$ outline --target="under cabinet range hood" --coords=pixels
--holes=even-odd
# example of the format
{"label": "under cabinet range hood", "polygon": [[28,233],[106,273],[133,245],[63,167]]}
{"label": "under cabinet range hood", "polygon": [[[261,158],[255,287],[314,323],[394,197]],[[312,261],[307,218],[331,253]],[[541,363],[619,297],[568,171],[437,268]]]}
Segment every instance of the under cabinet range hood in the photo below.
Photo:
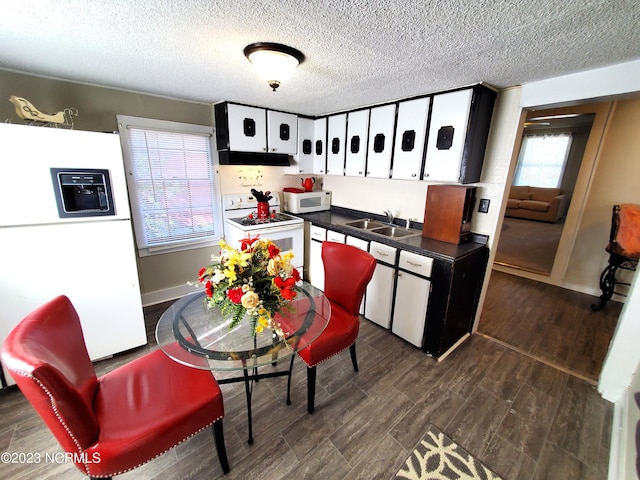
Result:
{"label": "under cabinet range hood", "polygon": [[222,165],[235,165],[276,166],[290,166],[290,156],[286,154],[270,153],[240,152],[241,151],[218,150],[219,158],[219,163]]}

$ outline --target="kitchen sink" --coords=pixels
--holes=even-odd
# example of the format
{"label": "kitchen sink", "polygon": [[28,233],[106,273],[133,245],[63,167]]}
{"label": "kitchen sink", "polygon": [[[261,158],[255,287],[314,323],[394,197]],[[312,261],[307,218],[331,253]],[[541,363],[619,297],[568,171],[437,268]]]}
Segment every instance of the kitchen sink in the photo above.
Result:
{"label": "kitchen sink", "polygon": [[379,222],[374,220],[366,219],[355,220],[357,221],[346,222],[345,225],[355,228],[368,230],[375,228],[384,227],[384,223]]}
{"label": "kitchen sink", "polygon": [[421,232],[400,227],[384,226],[385,227],[375,228],[370,231],[390,238],[405,238],[420,235]]}
{"label": "kitchen sink", "polygon": [[403,238],[409,238],[415,236],[421,235],[421,232],[413,229],[408,229],[391,224],[369,219],[361,219],[343,223],[344,225],[350,227],[386,237],[398,239]]}

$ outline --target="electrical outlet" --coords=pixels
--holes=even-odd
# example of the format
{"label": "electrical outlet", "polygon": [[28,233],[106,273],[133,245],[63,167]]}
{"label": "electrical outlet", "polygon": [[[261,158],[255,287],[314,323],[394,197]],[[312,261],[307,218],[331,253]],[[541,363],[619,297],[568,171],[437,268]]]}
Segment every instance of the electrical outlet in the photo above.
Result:
{"label": "electrical outlet", "polygon": [[479,203],[478,212],[483,213],[488,213],[490,201],[490,199],[480,199]]}

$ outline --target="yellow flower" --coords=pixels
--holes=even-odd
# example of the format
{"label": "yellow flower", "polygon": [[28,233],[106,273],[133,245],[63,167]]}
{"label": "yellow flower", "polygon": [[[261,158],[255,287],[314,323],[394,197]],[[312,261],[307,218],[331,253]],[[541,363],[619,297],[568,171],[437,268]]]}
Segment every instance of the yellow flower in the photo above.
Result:
{"label": "yellow flower", "polygon": [[241,298],[241,303],[243,307],[248,309],[251,308],[256,307],[259,303],[260,300],[258,295],[255,292],[251,291],[247,291]]}
{"label": "yellow flower", "polygon": [[224,276],[228,278],[229,280],[229,285],[233,284],[237,279],[236,271],[232,268],[228,268],[224,270]]}
{"label": "yellow flower", "polygon": [[292,251],[288,251],[281,254],[282,259],[286,262],[290,262],[293,259],[294,255]]}
{"label": "yellow flower", "polygon": [[269,320],[267,317],[263,316],[259,316],[256,324],[256,328],[255,329],[256,333],[261,333],[264,329],[265,328],[269,327]]}
{"label": "yellow flower", "polygon": [[248,266],[248,260],[251,259],[251,253],[243,252],[239,252],[234,249],[229,250],[229,258],[227,263],[227,267],[232,267],[238,265],[244,267]]}

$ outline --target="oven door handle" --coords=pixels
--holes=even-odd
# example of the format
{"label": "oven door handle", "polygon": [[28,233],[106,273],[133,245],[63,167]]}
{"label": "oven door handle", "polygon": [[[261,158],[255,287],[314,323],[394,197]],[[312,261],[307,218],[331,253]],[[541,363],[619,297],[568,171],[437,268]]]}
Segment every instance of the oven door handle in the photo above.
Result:
{"label": "oven door handle", "polygon": [[245,231],[246,235],[256,234],[261,235],[271,233],[276,233],[290,231],[295,230],[299,228],[303,228],[303,223],[298,223],[296,224],[292,224],[280,226],[267,227],[263,227],[251,230]]}

